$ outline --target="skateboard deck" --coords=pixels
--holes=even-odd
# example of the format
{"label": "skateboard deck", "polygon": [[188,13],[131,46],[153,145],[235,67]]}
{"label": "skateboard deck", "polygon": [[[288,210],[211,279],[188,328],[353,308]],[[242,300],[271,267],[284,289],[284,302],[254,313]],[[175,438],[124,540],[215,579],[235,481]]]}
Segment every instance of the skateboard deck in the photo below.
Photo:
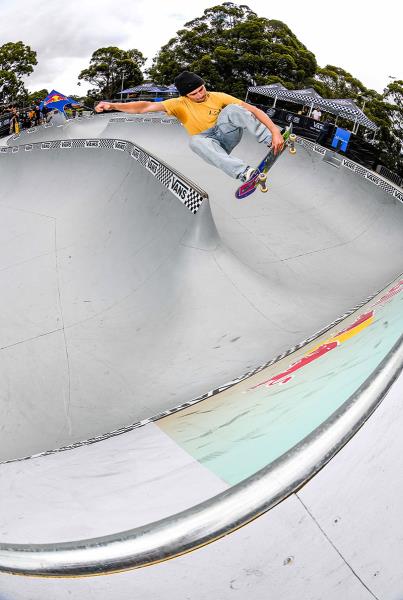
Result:
{"label": "skateboard deck", "polygon": [[267,178],[267,173],[282,154],[287,147],[291,155],[296,153],[295,143],[296,139],[296,135],[292,133],[292,124],[283,132],[284,145],[281,151],[275,155],[272,147],[256,168],[256,172],[250,179],[245,182],[236,190],[235,195],[238,199],[243,199],[255,192],[258,188],[263,192],[267,192],[268,188],[266,184]]}

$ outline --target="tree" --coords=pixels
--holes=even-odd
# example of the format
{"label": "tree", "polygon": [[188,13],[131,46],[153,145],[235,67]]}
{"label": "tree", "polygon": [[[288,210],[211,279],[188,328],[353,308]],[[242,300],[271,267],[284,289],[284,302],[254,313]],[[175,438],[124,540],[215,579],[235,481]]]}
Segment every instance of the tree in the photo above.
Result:
{"label": "tree", "polygon": [[5,103],[13,101],[17,97],[23,95],[25,90],[22,78],[30,75],[33,71],[33,66],[37,64],[36,56],[36,52],[26,45],[21,41],[17,42],[9,42],[0,46],[0,90],[2,93],[2,98]]}
{"label": "tree", "polygon": [[141,70],[146,60],[140,51],[133,49],[125,51],[115,47],[107,47],[96,50],[92,55],[89,67],[80,72],[78,79],[87,81],[93,85],[96,89],[91,90],[91,96],[101,98],[113,98],[119,94],[123,82],[125,87],[131,87],[137,85],[143,81],[143,75]]}
{"label": "tree", "polygon": [[27,104],[33,104],[42,101],[48,94],[49,93],[47,89],[43,89],[36,91],[32,92],[28,92],[26,99]]}
{"label": "tree", "polygon": [[8,103],[12,101],[23,91],[24,87],[18,80],[15,74],[10,71],[0,70],[0,89],[2,96],[2,103]]}
{"label": "tree", "polygon": [[37,65],[36,52],[31,49],[30,46],[26,45],[21,41],[15,43],[9,42],[0,46],[0,70],[13,72],[19,80],[23,75],[30,75],[33,71],[33,65]]}
{"label": "tree", "polygon": [[388,109],[391,121],[392,121],[392,127],[394,135],[399,139],[402,144],[403,140],[403,80],[397,80],[396,82],[390,83],[384,91],[383,100],[388,103]]}
{"label": "tree", "polygon": [[323,68],[318,68],[314,78],[320,85],[315,88],[326,97],[333,98],[355,98],[359,95],[368,91],[362,83],[342,68],[331,65],[328,65]]}
{"label": "tree", "polygon": [[170,40],[161,49],[148,72],[149,76],[159,83],[170,84],[179,72],[186,69],[196,72],[202,76],[210,89],[223,90],[238,96],[244,96],[248,87],[255,84],[262,85],[278,81],[290,87],[303,82],[314,75],[317,66],[315,58],[283,22],[261,18],[246,5],[238,6],[231,2],[225,3],[205,10],[202,16],[185,24],[185,28],[178,31],[176,36]]}
{"label": "tree", "polygon": [[403,81],[399,80],[388,85],[382,96],[373,91],[369,100],[367,114],[379,127],[376,138],[376,144],[380,151],[380,162],[387,167],[398,174],[403,178]]}

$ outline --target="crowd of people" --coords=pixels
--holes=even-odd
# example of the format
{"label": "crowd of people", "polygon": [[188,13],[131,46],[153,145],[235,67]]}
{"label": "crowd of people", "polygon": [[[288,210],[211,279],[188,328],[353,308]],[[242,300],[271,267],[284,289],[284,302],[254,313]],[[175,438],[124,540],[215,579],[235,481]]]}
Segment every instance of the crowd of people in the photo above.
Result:
{"label": "crowd of people", "polygon": [[38,103],[29,107],[21,109],[15,106],[5,106],[0,110],[0,114],[5,114],[10,115],[9,132],[11,134],[19,133],[21,129],[27,129],[41,124],[47,121],[50,110],[44,105],[41,109]]}

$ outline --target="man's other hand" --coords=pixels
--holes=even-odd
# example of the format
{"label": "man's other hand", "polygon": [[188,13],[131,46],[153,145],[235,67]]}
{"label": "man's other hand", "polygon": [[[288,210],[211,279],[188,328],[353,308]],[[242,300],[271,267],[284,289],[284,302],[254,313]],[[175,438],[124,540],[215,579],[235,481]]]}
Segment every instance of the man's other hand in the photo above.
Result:
{"label": "man's other hand", "polygon": [[273,149],[275,155],[277,155],[282,150],[284,145],[284,141],[283,137],[280,132],[279,130],[272,135],[272,142],[271,146]]}

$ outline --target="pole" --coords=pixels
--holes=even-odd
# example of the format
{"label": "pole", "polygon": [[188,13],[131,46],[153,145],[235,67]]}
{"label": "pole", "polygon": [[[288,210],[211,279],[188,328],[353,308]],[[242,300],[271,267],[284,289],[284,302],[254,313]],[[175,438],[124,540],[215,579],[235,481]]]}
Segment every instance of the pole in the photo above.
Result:
{"label": "pole", "polygon": [[122,103],[123,90],[123,88],[125,72],[122,73],[121,90],[120,94],[121,98],[120,99]]}
{"label": "pole", "polygon": [[271,107],[275,108],[276,107],[277,97],[278,96],[275,96],[273,106]]}
{"label": "pole", "polygon": [[247,100],[249,92],[249,88],[248,88],[245,99],[245,103]]}
{"label": "pole", "polygon": [[313,110],[314,103],[312,103],[310,107],[310,111],[309,112],[308,117],[311,117],[311,114]]}

